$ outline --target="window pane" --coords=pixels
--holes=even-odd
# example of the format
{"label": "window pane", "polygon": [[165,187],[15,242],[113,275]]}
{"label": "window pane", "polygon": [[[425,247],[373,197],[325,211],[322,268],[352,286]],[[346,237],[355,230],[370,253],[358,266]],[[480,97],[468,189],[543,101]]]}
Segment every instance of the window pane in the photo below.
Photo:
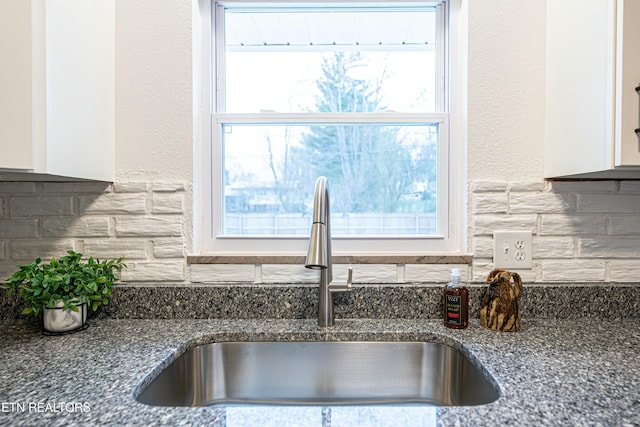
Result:
{"label": "window pane", "polygon": [[411,124],[369,123],[348,124],[276,124],[272,125],[228,124],[223,126],[223,207],[223,235],[308,235],[311,222],[314,183],[318,176],[327,176],[329,184],[332,216],[332,231],[334,235],[386,236],[395,235],[432,235],[438,232],[436,224],[437,192],[437,154],[439,125],[435,123]]}
{"label": "window pane", "polygon": [[[225,10],[225,112],[244,113],[265,111],[288,112],[432,112],[436,111],[436,13],[432,6],[412,6],[403,8],[284,8],[276,9],[239,7]],[[339,85],[348,90],[335,93],[331,100],[324,99],[328,85],[335,87]],[[353,88],[359,88],[359,98],[353,96]]]}

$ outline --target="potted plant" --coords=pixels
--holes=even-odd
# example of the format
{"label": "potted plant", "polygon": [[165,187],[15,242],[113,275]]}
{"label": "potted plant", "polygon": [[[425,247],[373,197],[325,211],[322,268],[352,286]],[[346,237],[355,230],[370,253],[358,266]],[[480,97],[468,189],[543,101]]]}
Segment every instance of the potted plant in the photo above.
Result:
{"label": "potted plant", "polygon": [[2,286],[10,296],[15,290],[28,305],[21,313],[38,316],[42,312],[43,327],[45,332],[62,333],[79,330],[86,328],[87,307],[94,311],[100,306],[108,304],[111,294],[111,287],[117,278],[116,274],[126,267],[122,257],[103,261],[91,257],[83,262],[82,254],[68,250],[67,255],[44,262],[39,258],[27,265],[18,265],[18,270],[10,276]]}

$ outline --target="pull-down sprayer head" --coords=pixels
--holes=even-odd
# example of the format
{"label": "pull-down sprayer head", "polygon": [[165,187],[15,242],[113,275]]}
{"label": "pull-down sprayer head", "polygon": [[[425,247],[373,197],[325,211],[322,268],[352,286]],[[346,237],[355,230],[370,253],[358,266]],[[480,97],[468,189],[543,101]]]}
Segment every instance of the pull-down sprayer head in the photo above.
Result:
{"label": "pull-down sprayer head", "polygon": [[326,269],[328,267],[327,262],[326,230],[326,225],[319,223],[312,224],[308,253],[306,260],[305,267],[316,270]]}
{"label": "pull-down sprayer head", "polygon": [[315,186],[314,201],[313,221],[311,229],[308,252],[305,265],[306,268],[318,270],[327,269],[330,263],[330,241],[329,222],[328,218],[329,212],[329,200],[328,191],[326,187],[326,178],[322,176],[317,179]]}

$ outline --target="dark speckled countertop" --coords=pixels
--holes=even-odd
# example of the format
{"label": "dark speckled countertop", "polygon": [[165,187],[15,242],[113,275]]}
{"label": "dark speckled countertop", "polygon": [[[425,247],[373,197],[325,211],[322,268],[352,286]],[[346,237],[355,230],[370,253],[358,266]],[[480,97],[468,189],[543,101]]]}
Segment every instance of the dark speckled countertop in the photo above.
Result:
{"label": "dark speckled countertop", "polygon": [[[640,320],[576,319],[572,320],[524,319],[518,333],[499,333],[482,329],[474,318],[467,330],[449,330],[436,319],[337,320],[334,328],[318,329],[314,319],[280,319],[224,320],[186,319],[124,320],[104,319],[92,320],[88,329],[79,333],[61,336],[43,336],[34,325],[22,321],[8,320],[0,322],[0,425],[82,425],[113,426],[186,425],[229,426],[239,420],[223,407],[187,408],[164,408],[147,406],[134,401],[134,392],[141,383],[190,346],[213,341],[247,340],[419,340],[443,342],[456,346],[482,365],[498,384],[503,394],[495,403],[470,407],[440,407],[412,417],[413,425],[474,426],[499,425],[537,426],[635,426],[640,424]],[[321,421],[302,416],[291,406],[269,414],[269,425],[323,425]],[[368,423],[360,421],[361,425],[397,425],[397,418],[381,416]]]}

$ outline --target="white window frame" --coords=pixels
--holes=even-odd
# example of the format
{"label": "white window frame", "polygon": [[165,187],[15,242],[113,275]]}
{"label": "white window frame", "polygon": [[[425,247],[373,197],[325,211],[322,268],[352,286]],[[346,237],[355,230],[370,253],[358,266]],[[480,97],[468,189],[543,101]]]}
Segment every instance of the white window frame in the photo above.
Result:
{"label": "white window frame", "polygon": [[[307,252],[308,236],[224,236],[220,234],[222,227],[222,155],[221,126],[230,123],[296,123],[339,122],[343,123],[364,122],[377,123],[398,120],[405,122],[439,123],[439,170],[438,185],[438,196],[447,200],[438,200],[438,229],[444,232],[439,236],[333,237],[333,253],[339,255],[397,255],[458,254],[465,253],[466,233],[466,179],[464,114],[463,101],[465,94],[463,72],[466,67],[463,42],[466,29],[462,7],[463,0],[445,0],[441,2],[442,11],[439,15],[449,28],[447,37],[438,37],[437,51],[446,55],[443,61],[446,68],[440,77],[440,89],[448,95],[438,107],[440,112],[404,114],[388,113],[366,113],[367,118],[357,113],[330,113],[325,115],[305,113],[262,113],[242,114],[218,113],[223,104],[219,91],[224,76],[216,74],[216,62],[221,70],[224,57],[221,37],[215,37],[217,26],[214,0],[201,0],[199,13],[202,17],[199,43],[195,43],[194,54],[200,49],[201,64],[194,64],[196,85],[202,87],[194,101],[201,111],[201,120],[194,123],[199,139],[194,152],[195,187],[194,208],[194,250],[200,254],[249,255],[299,255]],[[299,196],[313,198],[313,188]],[[375,0],[370,3],[394,3],[387,0]],[[226,0],[227,4],[243,0]]]}

